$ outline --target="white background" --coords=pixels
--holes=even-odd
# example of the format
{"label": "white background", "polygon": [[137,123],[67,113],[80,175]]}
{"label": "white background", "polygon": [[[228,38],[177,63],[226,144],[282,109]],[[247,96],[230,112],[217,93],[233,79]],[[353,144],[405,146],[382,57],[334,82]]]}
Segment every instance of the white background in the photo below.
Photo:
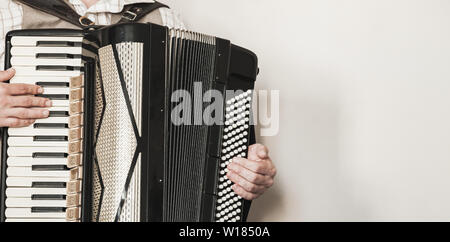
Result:
{"label": "white background", "polygon": [[281,127],[278,136],[258,139],[270,147],[272,157],[279,171],[274,188],[255,202],[250,215],[250,221],[359,221],[450,220],[450,0],[440,0],[165,0],[180,13],[190,29],[220,36],[255,51],[259,56],[261,72],[257,85],[258,89],[280,89],[281,109]]}

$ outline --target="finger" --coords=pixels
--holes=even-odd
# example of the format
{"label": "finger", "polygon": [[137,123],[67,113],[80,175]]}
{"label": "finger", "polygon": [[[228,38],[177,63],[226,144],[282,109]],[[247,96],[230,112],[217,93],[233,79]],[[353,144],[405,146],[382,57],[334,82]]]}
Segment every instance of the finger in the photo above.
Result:
{"label": "finger", "polygon": [[47,118],[49,115],[49,110],[45,109],[22,108],[10,108],[2,111],[2,116],[7,117],[12,117],[22,119],[40,119]]}
{"label": "finger", "polygon": [[232,171],[230,171],[227,173],[227,177],[234,183],[238,185],[248,192],[257,194],[262,193],[266,190],[266,187],[259,185],[258,185],[251,183],[236,173]]}
{"label": "finger", "polygon": [[0,119],[0,126],[3,127],[17,128],[30,126],[30,125],[34,123],[36,121],[33,119],[26,119],[10,118],[6,118],[4,119]]}
{"label": "finger", "polygon": [[0,82],[8,81],[9,80],[15,75],[15,70],[12,68],[9,69],[5,71],[0,71]]}
{"label": "finger", "polygon": [[267,147],[261,144],[254,144],[249,147],[248,156],[249,159],[257,161],[269,158],[269,152]]}
{"label": "finger", "polygon": [[13,97],[9,97],[8,103],[9,101],[10,106],[15,107],[51,107],[52,103],[50,99],[45,98],[30,96],[11,96]]}
{"label": "finger", "polygon": [[33,95],[42,94],[44,91],[42,87],[36,85],[24,84],[10,84],[8,85],[7,86],[7,90],[8,94],[13,95]]}
{"label": "finger", "polygon": [[235,162],[240,165],[256,173],[264,175],[273,176],[274,176],[276,172],[274,167],[270,161],[271,160],[255,161],[243,158],[242,158],[237,157],[233,159],[233,162]]}
{"label": "finger", "polygon": [[271,178],[271,177],[264,175],[259,174],[252,171],[236,163],[232,162],[232,163],[228,165],[228,169],[234,172],[248,181],[254,184],[266,186],[271,186],[270,182]]}
{"label": "finger", "polygon": [[238,195],[244,199],[250,201],[255,199],[259,197],[262,194],[256,194],[245,191],[245,189],[244,189],[238,185],[236,185],[236,184],[232,186],[233,191]]}

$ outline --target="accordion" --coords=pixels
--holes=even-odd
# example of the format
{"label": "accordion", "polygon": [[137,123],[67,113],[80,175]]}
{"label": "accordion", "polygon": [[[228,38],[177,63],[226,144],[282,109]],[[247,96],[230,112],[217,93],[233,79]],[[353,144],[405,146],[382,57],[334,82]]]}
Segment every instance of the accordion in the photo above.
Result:
{"label": "accordion", "polygon": [[49,117],[24,128],[4,128],[2,140],[0,211],[1,221],[64,221],[133,222],[137,221],[190,222],[235,222],[244,221],[244,200],[231,190],[233,183],[226,177],[227,167],[234,157],[246,157],[249,146],[254,138],[251,113],[254,85],[258,71],[256,55],[250,51],[232,44],[227,40],[188,31],[172,29],[153,24],[128,23],[87,30],[54,29],[50,30],[21,30],[9,32],[6,41],[5,68],[14,67],[17,73],[9,82],[35,84],[44,87],[43,96],[53,101]]}

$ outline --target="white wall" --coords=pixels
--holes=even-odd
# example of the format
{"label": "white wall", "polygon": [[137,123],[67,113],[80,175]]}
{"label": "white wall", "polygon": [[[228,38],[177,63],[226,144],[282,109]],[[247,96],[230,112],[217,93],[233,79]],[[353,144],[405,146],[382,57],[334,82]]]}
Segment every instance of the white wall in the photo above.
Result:
{"label": "white wall", "polygon": [[272,156],[279,170],[275,187],[255,202],[250,216],[252,221],[309,221],[450,220],[450,1],[446,0],[180,0],[165,0],[175,9],[181,12],[185,21],[192,30],[221,36],[253,50],[259,55],[261,72],[258,82],[258,89],[276,89],[281,91],[281,128],[278,136],[259,139],[270,147]]}

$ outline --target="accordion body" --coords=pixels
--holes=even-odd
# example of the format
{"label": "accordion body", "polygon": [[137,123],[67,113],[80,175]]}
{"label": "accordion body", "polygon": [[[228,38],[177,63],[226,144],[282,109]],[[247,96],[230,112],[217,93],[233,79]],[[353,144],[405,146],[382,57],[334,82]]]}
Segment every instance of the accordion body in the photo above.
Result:
{"label": "accordion body", "polygon": [[227,167],[234,157],[245,157],[254,135],[251,123],[251,107],[254,85],[258,71],[256,55],[223,39],[187,31],[170,29],[158,25],[133,23],[88,30],[21,30],[8,33],[6,45],[6,67],[14,67],[18,73],[10,82],[36,84],[45,87],[43,96],[52,99],[54,106],[50,110],[50,117],[26,128],[4,129],[1,174],[1,221],[97,221],[101,222],[124,221],[182,221],[186,222],[207,221],[244,221],[244,201],[231,190],[232,182],[226,177]]}

